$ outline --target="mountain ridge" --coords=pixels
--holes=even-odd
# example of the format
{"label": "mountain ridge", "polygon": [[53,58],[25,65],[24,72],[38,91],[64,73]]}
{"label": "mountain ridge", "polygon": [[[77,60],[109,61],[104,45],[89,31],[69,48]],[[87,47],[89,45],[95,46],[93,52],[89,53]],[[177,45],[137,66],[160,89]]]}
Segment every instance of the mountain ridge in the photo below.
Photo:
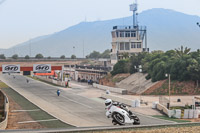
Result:
{"label": "mountain ridge", "polygon": [[[102,52],[107,49],[111,49],[111,33],[113,26],[118,25],[132,25],[132,16],[128,17],[120,18],[109,20],[89,22],[81,22],[78,24],[67,28],[56,33],[37,37],[27,42],[22,43],[8,49],[1,50],[1,53],[3,53],[7,56],[12,56],[15,52],[20,56],[30,55],[34,56],[39,53],[41,53],[45,56],[59,57],[62,55],[69,57],[74,53],[77,57],[81,57],[85,56],[94,50]],[[139,25],[147,25],[148,41],[148,46],[151,51],[156,50],[164,50],[164,51],[177,48],[183,45],[192,48],[192,50],[197,50],[200,40],[198,36],[200,32],[200,28],[197,27],[196,24],[200,19],[200,17],[195,15],[190,15],[182,13],[167,9],[155,8],[144,11],[138,15]],[[31,48],[29,47],[31,42]]]}

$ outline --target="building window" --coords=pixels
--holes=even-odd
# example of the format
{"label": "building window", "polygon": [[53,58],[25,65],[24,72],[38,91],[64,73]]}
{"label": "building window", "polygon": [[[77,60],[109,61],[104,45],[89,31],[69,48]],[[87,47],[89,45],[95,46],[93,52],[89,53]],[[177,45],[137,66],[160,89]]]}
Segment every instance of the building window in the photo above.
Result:
{"label": "building window", "polygon": [[125,37],[130,37],[130,32],[126,31],[125,33]]}
{"label": "building window", "polygon": [[136,43],[132,42],[131,44],[131,48],[136,48]]}
{"label": "building window", "polygon": [[124,43],[120,43],[120,50],[124,50]]}
{"label": "building window", "polygon": [[136,37],[136,32],[132,31],[131,32],[131,37]]}
{"label": "building window", "polygon": [[120,32],[120,37],[124,37],[124,32]]}
{"label": "building window", "polygon": [[129,42],[126,42],[125,45],[125,50],[130,50],[130,47]]}
{"label": "building window", "polygon": [[141,48],[141,43],[137,43],[137,48]]}

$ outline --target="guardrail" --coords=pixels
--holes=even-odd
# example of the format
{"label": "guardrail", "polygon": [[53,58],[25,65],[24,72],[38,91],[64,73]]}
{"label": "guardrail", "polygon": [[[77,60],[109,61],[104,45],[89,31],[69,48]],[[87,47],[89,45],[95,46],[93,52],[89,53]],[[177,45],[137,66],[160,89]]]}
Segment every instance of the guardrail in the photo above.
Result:
{"label": "guardrail", "polygon": [[191,122],[187,123],[172,123],[158,124],[142,125],[137,125],[125,126],[121,126],[99,127],[91,127],[77,128],[61,129],[45,129],[37,130],[39,129],[29,130],[6,130],[3,132],[16,133],[25,133],[29,132],[34,133],[47,133],[45,132],[52,133],[73,133],[90,132],[101,131],[99,132],[106,131],[104,132],[111,131],[128,130],[128,131],[132,130],[134,131],[140,129],[145,129],[163,127],[163,128],[170,127],[174,127],[181,126],[179,127],[192,126],[199,126],[200,123],[196,122],[192,123]]}
{"label": "guardrail", "polygon": [[125,89],[117,88],[105,86],[93,83],[93,87],[103,90],[106,90],[104,91],[109,90],[111,92],[118,93],[123,95],[127,94],[127,90]]}
{"label": "guardrail", "polygon": [[3,94],[4,98],[4,117],[3,115],[4,119],[1,123],[0,121],[0,130],[2,130],[6,129],[8,120],[9,104],[9,102],[7,97],[1,90],[0,92]]}

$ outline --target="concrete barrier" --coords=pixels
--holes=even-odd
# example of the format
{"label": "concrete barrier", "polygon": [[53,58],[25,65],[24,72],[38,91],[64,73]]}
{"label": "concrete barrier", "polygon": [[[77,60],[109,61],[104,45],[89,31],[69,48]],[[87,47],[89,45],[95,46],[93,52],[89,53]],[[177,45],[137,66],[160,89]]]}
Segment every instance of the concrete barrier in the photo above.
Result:
{"label": "concrete barrier", "polygon": [[169,117],[171,118],[172,117],[180,119],[181,117],[181,110],[169,110],[163,105],[159,103],[157,105],[157,109],[165,114]]}
{"label": "concrete barrier", "polygon": [[105,86],[93,83],[93,87],[100,89],[105,91],[108,90],[111,92],[118,93],[123,95],[127,94],[127,90],[125,89],[117,88]]}
{"label": "concrete barrier", "polygon": [[4,96],[4,119],[1,123],[0,121],[0,130],[5,130],[7,126],[8,118],[9,106],[9,102],[7,97],[2,91],[2,93]]}
{"label": "concrete barrier", "polygon": [[157,109],[162,112],[168,116],[169,116],[169,113],[167,112],[169,112],[167,108],[163,105],[159,103],[157,105]]}

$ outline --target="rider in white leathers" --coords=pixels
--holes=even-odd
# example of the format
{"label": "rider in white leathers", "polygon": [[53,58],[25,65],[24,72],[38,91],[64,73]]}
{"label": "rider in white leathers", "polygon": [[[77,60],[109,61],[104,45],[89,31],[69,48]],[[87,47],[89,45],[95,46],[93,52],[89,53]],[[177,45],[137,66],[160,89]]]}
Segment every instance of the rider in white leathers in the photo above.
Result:
{"label": "rider in white leathers", "polygon": [[106,115],[108,118],[112,118],[113,119],[112,122],[115,126],[117,124],[121,125],[125,125],[125,123],[134,124],[140,124],[140,121],[138,117],[136,116],[129,110],[128,109],[125,105],[118,102],[114,102],[110,99],[106,99],[105,104],[107,110]]}

